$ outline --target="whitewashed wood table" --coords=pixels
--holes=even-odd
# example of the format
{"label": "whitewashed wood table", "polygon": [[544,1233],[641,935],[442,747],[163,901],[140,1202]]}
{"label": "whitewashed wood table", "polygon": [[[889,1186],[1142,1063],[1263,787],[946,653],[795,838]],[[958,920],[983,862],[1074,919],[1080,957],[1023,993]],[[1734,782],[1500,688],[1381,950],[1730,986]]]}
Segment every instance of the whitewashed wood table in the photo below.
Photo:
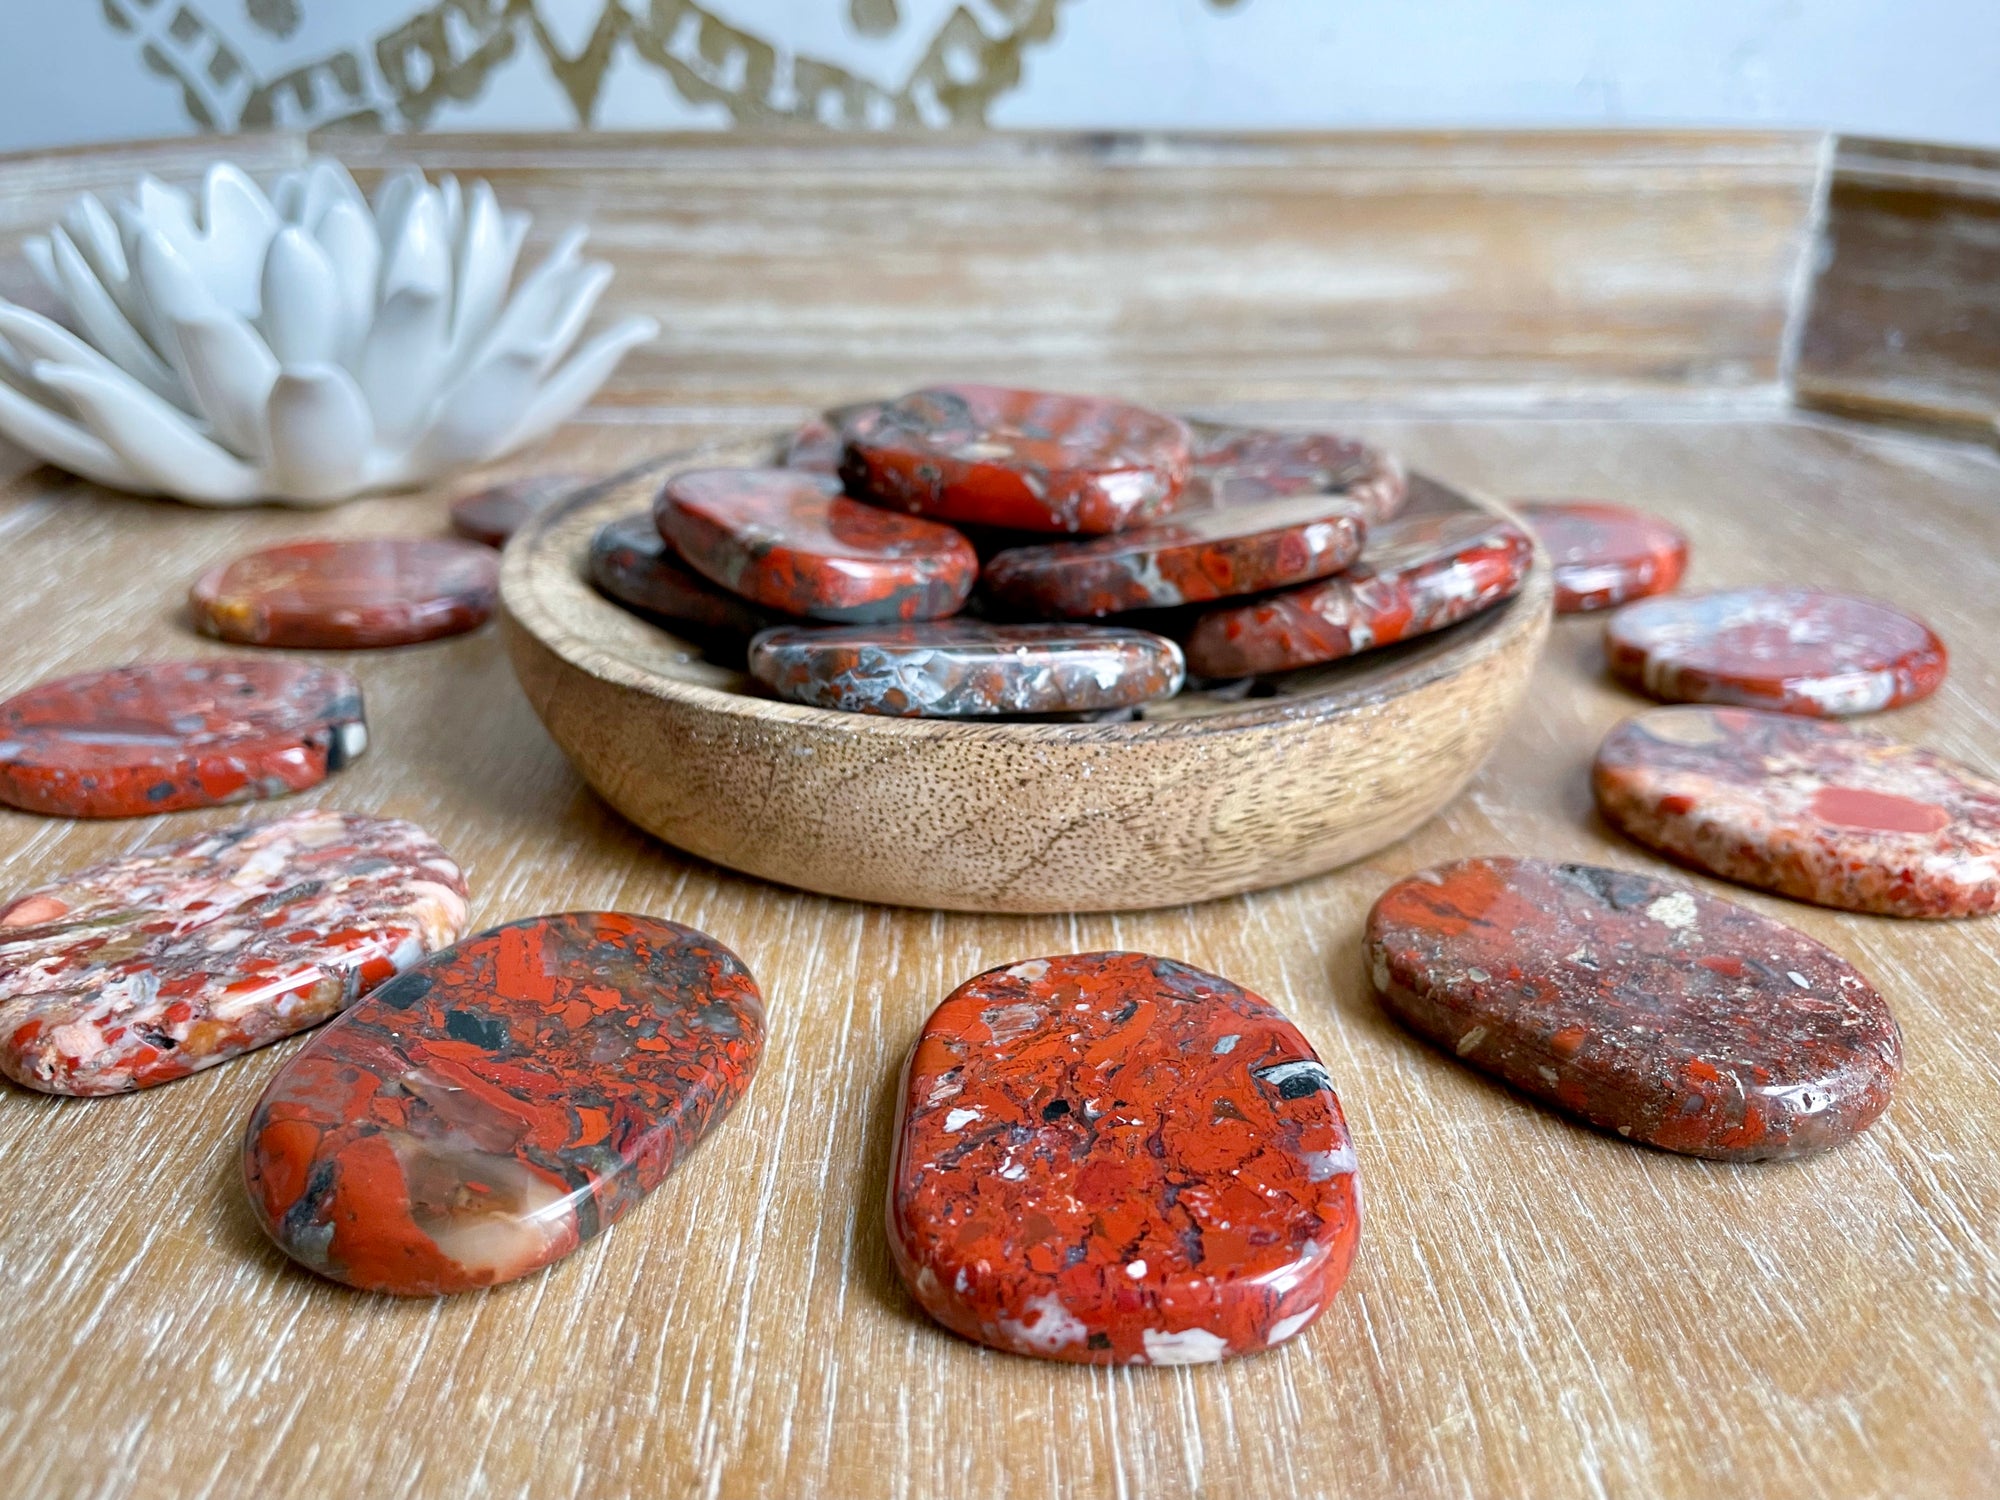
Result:
{"label": "whitewashed wood table", "polygon": [[[1939,1495],[1990,1492],[2000,1448],[2000,1063],[1992,1042],[2000,927],[1862,919],[1729,891],[1824,940],[1875,978],[1904,1026],[1909,1071],[1888,1116],[1855,1145],[1806,1162],[1738,1169],[1631,1149],[1532,1107],[1400,1033],[1369,999],[1357,946],[1365,910],[1387,882],[1435,860],[1510,851],[1658,869],[1594,820],[1584,771],[1599,734],[1639,704],[1602,678],[1595,621],[1560,621],[1526,708],[1465,796],[1403,844],[1331,876],[1206,906],[1079,918],[949,916],[806,897],[691,860],[629,828],[580,784],[515,688],[496,633],[342,660],[363,678],[376,735],[368,757],[303,800],[420,820],[471,866],[478,923],[595,904],[672,915],[736,947],[764,984],[773,1032],[747,1102],[639,1212],[550,1273],[491,1293],[422,1304],[361,1297],[294,1269],[262,1241],[240,1196],[237,1137],[246,1107],[296,1042],[138,1097],[79,1102],[0,1094],[0,1490],[18,1496],[418,1496]],[[1991,769],[2000,714],[2000,468],[1991,445],[2000,381],[1996,165],[1982,156],[1794,134],[1209,140],[360,139],[325,142],[365,172],[401,158],[488,176],[553,234],[570,211],[598,221],[622,308],[655,313],[669,332],[547,449],[509,467],[602,469],[947,374],[1113,392],[1221,413],[1342,423],[1450,480],[1507,495],[1595,494],[1659,510],[1692,534],[1695,586],[1782,578],[1880,593],[1920,608],[1955,649],[1947,687],[1885,725]],[[1011,958],[1104,946],[1142,947],[1227,974],[1284,1007],[1326,1057],[1355,1130],[1367,1209],[1357,1270],[1329,1314],[1282,1351],[1225,1367],[1094,1371],[989,1354],[929,1326],[894,1282],[880,1225],[894,1069],[925,1013],[963,977]],[[0,449],[0,693],[54,672],[220,649],[190,634],[180,604],[194,574],[239,548],[300,534],[441,531],[448,493],[367,501],[328,515],[204,513],[101,493]],[[193,173],[205,153],[181,143],[0,161],[0,293],[35,298],[14,247],[79,188]],[[141,822],[74,824],[0,813],[0,879],[15,889],[105,854],[245,815],[228,809]],[[256,166],[298,160],[302,140],[250,142]]]}

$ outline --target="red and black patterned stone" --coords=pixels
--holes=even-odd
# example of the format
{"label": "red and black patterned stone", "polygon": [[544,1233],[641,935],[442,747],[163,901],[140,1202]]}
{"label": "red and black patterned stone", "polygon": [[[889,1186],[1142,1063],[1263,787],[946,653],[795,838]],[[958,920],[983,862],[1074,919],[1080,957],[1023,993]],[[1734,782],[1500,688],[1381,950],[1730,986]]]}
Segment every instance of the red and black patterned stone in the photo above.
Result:
{"label": "red and black patterned stone", "polygon": [[968,619],[902,625],[775,629],[756,638],[749,653],[749,672],[781,698],[822,708],[903,717],[985,717],[1088,712],[1123,707],[1175,694],[1185,677],[1180,648],[1164,637],[1137,630],[1058,624],[993,625]]}
{"label": "red and black patterned stone", "polygon": [[310,809],[273,820],[219,830],[84,869],[0,905],[0,1072],[25,1087],[63,1095],[104,1096],[178,1079],[318,1024],[379,984],[457,939],[467,922],[466,885],[461,870],[426,832],[410,823]]}
{"label": "red and black patterned stone", "polygon": [[1493,517],[1465,512],[1399,518],[1372,530],[1360,564],[1349,572],[1257,601],[1212,610],[1202,616],[1185,642],[1189,669],[1201,677],[1225,679],[1284,671],[1337,659],[1439,630],[1511,598],[1524,583],[1533,558],[1533,542],[1519,527]]}
{"label": "red and black patterned stone", "polygon": [[1302,584],[1344,569],[1360,555],[1366,521],[1360,508],[1343,495],[1309,494],[1244,501],[1218,494],[1209,504],[1194,510],[1182,509],[1162,523],[1088,540],[1008,549],[986,561],[982,586],[1002,607],[1040,617],[1094,617],[1137,609],[1178,607]]}
{"label": "red and black patterned stone", "polygon": [[243,1161],[250,1201],[265,1230],[289,1256],[321,1274],[369,1291],[421,1297],[490,1286],[534,1272],[569,1254],[629,1211],[728,1113],[746,1089],[762,1052],[765,1024],[759,989],[736,955],[699,931],[650,917],[589,911],[528,919],[479,933],[384,985],[317,1036],[275,1076],[248,1118]]}
{"label": "red and black patterned stone", "polygon": [[2000,910],[2000,783],[1932,751],[1865,734],[1838,723],[1749,709],[1678,707],[1650,710],[1614,728],[1598,749],[1593,772],[1595,798],[1607,821],[1645,845],[1725,878],[1829,907],[1910,918],[1953,918]]}
{"label": "red and black patterned stone", "polygon": [[299,661],[219,658],[147,663],[46,681],[0,703],[0,802],[32,812],[71,817],[133,817],[285,795],[315,786],[366,750],[367,734],[359,685],[347,672]]}
{"label": "red and black patterned stone", "polygon": [[1361,1228],[1355,1154],[1332,1082],[1308,1042],[1276,1008],[1227,980],[1163,957],[1113,952],[1050,957],[993,969],[961,985],[927,1020],[901,1078],[887,1215],[891,1252],[902,1280],[930,1316],[959,1335],[1010,1352],[1084,1364],[1186,1364],[1257,1352],[1294,1336],[1323,1312],[1347,1276]]}
{"label": "red and black patterned stone", "polygon": [[205,573],[191,589],[190,606],[196,625],[206,634],[238,644],[313,649],[361,649],[417,643],[475,630],[490,617],[497,599],[498,564],[492,549],[471,542],[444,538],[365,538],[288,543],[248,554]]}
{"label": "red and black patterned stone", "polygon": [[449,511],[451,526],[460,536],[496,549],[503,548],[514,532],[541,511],[590,482],[590,477],[578,474],[546,474],[510,480],[464,496],[453,502]]}
{"label": "red and black patterned stone", "polygon": [[760,632],[796,620],[762,608],[712,583],[685,565],[660,535],[649,514],[639,514],[605,524],[593,537],[588,560],[591,580],[599,590],[628,609],[698,641],[704,649],[735,666],[742,666],[749,641]]}
{"label": "red and black patterned stone", "polygon": [[845,441],[840,431],[823,416],[801,424],[787,439],[781,459],[782,467],[829,475],[838,475]]}
{"label": "red and black patterned stone", "polygon": [[1941,684],[1947,671],[1947,648],[1925,623],[1896,606],[1871,598],[1799,588],[1758,587],[1711,593],[1658,598],[1627,605],[1606,622],[1607,661],[1613,676],[1657,699],[1762,708],[1815,717],[1837,717],[1881,711],[1925,698]]}
{"label": "red and black patterned stone", "polygon": [[844,623],[928,620],[954,614],[964,603],[978,576],[978,558],[969,542],[948,526],[879,509],[842,496],[838,480],[798,469],[704,469],[675,475],[664,484],[654,508],[655,525],[689,565],[714,582],[763,607],[794,616]]}
{"label": "red and black patterned stone", "polygon": [[1681,581],[1689,556],[1686,535],[1659,517],[1623,506],[1579,500],[1522,503],[1519,509],[1551,557],[1557,614],[1583,613],[1610,608],[1638,598],[1671,592]]}
{"label": "red and black patterned stone", "polygon": [[1168,512],[1180,497],[1191,470],[1192,434],[1180,419],[1115,400],[956,383],[928,388],[860,413],[848,422],[842,472],[850,491],[888,507],[947,520],[1023,531],[1099,534],[1130,528]]}
{"label": "red and black patterned stone", "polygon": [[1236,504],[1285,496],[1336,491],[1361,509],[1368,524],[1384,523],[1400,511],[1409,494],[1407,472],[1392,455],[1354,439],[1322,432],[1291,432],[1249,427],[1196,423],[1193,468],[1184,508],[1207,503]]}
{"label": "red and black patterned stone", "polygon": [[1800,1156],[1842,1143],[1869,1125],[1887,1105],[1901,1069],[1901,1035],[1882,997],[1845,960],[1798,931],[1744,908],[1674,883],[1596,866],[1486,857],[1438,867],[1399,882],[1381,896],[1368,920],[1367,952],[1375,989],[1384,1006],[1410,1029],[1471,1065],[1600,1129],[1662,1149],[1733,1162]]}

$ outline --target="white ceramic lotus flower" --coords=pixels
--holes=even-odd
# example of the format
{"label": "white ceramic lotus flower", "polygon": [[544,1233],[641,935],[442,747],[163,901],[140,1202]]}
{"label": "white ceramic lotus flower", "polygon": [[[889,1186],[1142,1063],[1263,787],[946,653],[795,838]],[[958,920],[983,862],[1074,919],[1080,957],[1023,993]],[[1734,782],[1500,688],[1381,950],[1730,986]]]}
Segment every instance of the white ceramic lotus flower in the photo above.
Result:
{"label": "white ceramic lotus flower", "polygon": [[386,177],[370,205],[341,165],[318,159],[277,179],[269,198],[233,163],[211,166],[196,200],[147,176],[128,202],[81,196],[48,235],[26,243],[33,266],[67,308],[75,331],[0,299],[0,432],[52,463],[107,486],[219,506],[271,500],[321,506],[368,491],[414,486],[541,438],[590,398],[629,349],[659,333],[653,319],[628,316],[565,358],[611,277],[609,266],[579,258],[586,234],[576,228],[507,296],[529,216],[501,210],[487,182],[429,181],[413,168]]}

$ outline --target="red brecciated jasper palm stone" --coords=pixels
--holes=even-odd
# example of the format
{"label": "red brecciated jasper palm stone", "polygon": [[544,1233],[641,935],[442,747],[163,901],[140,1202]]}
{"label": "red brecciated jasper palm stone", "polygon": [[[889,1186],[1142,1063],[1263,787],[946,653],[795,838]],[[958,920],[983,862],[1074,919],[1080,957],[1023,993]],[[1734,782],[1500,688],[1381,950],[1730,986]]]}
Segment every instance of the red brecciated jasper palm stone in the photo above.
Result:
{"label": "red brecciated jasper palm stone", "polygon": [[839,430],[825,418],[814,418],[801,425],[787,439],[782,458],[782,467],[829,475],[837,475],[842,457],[844,440]]}
{"label": "red brecciated jasper palm stone", "polygon": [[1224,679],[1289,670],[1341,658],[1439,630],[1511,598],[1523,584],[1533,557],[1533,541],[1513,524],[1474,512],[1404,517],[1373,529],[1360,564],[1347,573],[1253,602],[1215,609],[1202,616],[1186,641],[1188,668],[1199,676]]}
{"label": "red brecciated jasper palm stone", "polygon": [[1169,639],[1144,631],[1058,624],[994,625],[976,621],[954,620],[905,625],[775,629],[756,638],[749,653],[750,673],[780,697],[822,708],[904,717],[972,717],[1085,712],[1123,707],[1173,695],[1183,683],[1185,671],[1180,649]]}
{"label": "red brecciated jasper palm stone", "polygon": [[502,548],[515,531],[541,511],[590,482],[588,476],[577,474],[549,474],[510,480],[458,498],[450,507],[451,527],[464,538],[498,549]]}
{"label": "red brecciated jasper palm stone", "polygon": [[664,920],[604,911],[525,919],[475,935],[380,988],[315,1038],[279,1071],[251,1113],[245,1139],[245,1177],[252,1205],[267,1233],[288,1255],[316,1272],[364,1290],[414,1296],[459,1292],[513,1280],[566,1256],[633,1208],[732,1108],[749,1084],[762,1050],[766,1022],[758,989],[737,956],[704,934]]}
{"label": "red brecciated jasper palm stone", "polygon": [[793,469],[702,469],[673,476],[663,486],[654,508],[655,525],[688,564],[714,582],[759,605],[794,616],[844,623],[874,623],[933,619],[953,614],[963,605],[978,575],[978,557],[968,540],[948,526],[890,512],[843,497],[837,479]]}
{"label": "red brecciated jasper palm stone", "polygon": [[1186,486],[1191,467],[1192,433],[1180,419],[1116,400],[956,383],[928,388],[855,415],[845,426],[846,450],[841,472],[850,490],[886,506],[952,521],[1027,531],[1101,534],[1131,528],[1169,511]]}
{"label": "red brecciated jasper palm stone", "polygon": [[139,664],[47,681],[0,703],[0,802],[35,813],[88,818],[133,817],[285,795],[317,785],[366,750],[367,734],[359,685],[347,672],[299,661],[218,658]]}
{"label": "red brecciated jasper palm stone", "polygon": [[1606,652],[1611,674],[1633,687],[1662,700],[1727,704],[1819,717],[1857,715],[1893,708],[1926,697],[1943,682],[1948,664],[1945,645],[1925,623],[1892,604],[1870,598],[1799,588],[1757,587],[1646,600],[1624,607],[1606,622]]}
{"label": "red brecciated jasper palm stone", "polygon": [[1910,918],[1960,918],[2000,910],[2000,784],[1927,749],[1900,744],[1830,722],[1748,709],[1680,707],[1651,710],[1615,727],[1598,749],[1592,779],[1598,806],[1608,821],[1639,842],[1728,879],[1830,907]]}
{"label": "red brecciated jasper palm stone", "polygon": [[1670,592],[1678,585],[1687,565],[1689,547],[1686,536],[1663,519],[1626,507],[1591,501],[1524,502],[1518,508],[1552,558],[1556,613],[1581,613],[1607,609],[1634,599]]}
{"label": "red brecciated jasper palm stone", "polygon": [[1384,1006],[1412,1030],[1486,1073],[1597,1127],[1661,1149],[1720,1160],[1743,1161],[1800,1156],[1845,1142],[1866,1127],[1886,1108],[1901,1068],[1901,1035],[1881,995],[1844,960],[1806,935],[1757,913],[1674,883],[1596,866],[1483,857],[1427,870],[1391,886],[1370,913],[1366,943],[1374,987]]}
{"label": "red brecciated jasper palm stone", "polygon": [[1400,462],[1390,454],[1354,439],[1321,432],[1293,432],[1196,422],[1193,467],[1185,506],[1213,503],[1234,504],[1285,496],[1334,491],[1360,508],[1367,523],[1382,523],[1396,515],[1409,495],[1408,477]]}
{"label": "red brecciated jasper palm stone", "polygon": [[239,644],[312,649],[360,649],[411,644],[472,631],[489,619],[497,600],[498,564],[492,549],[464,540],[440,538],[365,538],[295,542],[260,550],[210,570],[191,589],[190,606],[197,626],[206,634]]}
{"label": "red brecciated jasper palm stone", "polygon": [[1361,1227],[1355,1154],[1332,1082],[1303,1035],[1272,1006],[1223,978],[1146,953],[1107,952],[1038,959],[988,971],[962,985],[928,1018],[901,1077],[887,1216],[891,1252],[902,1280],[929,1315],[957,1334],[1011,1352],[1083,1364],[1187,1364],[1260,1351],[1291,1338],[1322,1313],[1347,1277]]}
{"label": "red brecciated jasper palm stone", "polygon": [[650,516],[642,513],[605,524],[593,537],[589,555],[590,577],[597,589],[628,609],[673,629],[699,638],[706,646],[720,647],[740,666],[747,644],[758,632],[797,621],[762,608],[716,585],[684,565],[660,535]]}
{"label": "red brecciated jasper palm stone", "polygon": [[175,1080],[318,1024],[460,935],[467,917],[465,877],[429,834],[406,822],[311,809],[274,820],[219,830],[90,867],[0,905],[0,1071],[27,1088],[68,1095],[108,1095]]}
{"label": "red brecciated jasper palm stone", "polygon": [[1201,603],[1305,583],[1342,570],[1360,556],[1366,523],[1361,509],[1342,495],[1309,494],[1237,502],[1219,496],[1202,509],[1178,511],[1166,522],[1091,540],[1008,549],[987,560],[981,580],[989,595],[1005,607],[1038,616],[1092,617],[1139,609]]}

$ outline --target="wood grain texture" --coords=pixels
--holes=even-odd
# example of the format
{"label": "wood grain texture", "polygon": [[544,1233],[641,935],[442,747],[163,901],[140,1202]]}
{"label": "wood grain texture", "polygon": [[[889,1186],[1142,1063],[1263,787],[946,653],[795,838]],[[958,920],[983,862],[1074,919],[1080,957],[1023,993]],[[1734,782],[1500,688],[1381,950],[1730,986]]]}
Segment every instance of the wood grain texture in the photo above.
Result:
{"label": "wood grain texture", "polygon": [[1836,411],[1951,428],[2000,441],[2000,152],[1870,140],[1842,140],[1835,160],[1822,245],[1793,380],[1801,402]]}
{"label": "wood grain texture", "polygon": [[[1466,784],[1521,700],[1547,632],[1554,591],[1545,558],[1514,599],[1458,626],[1388,652],[1313,672],[1314,688],[1161,721],[1097,725],[980,724],[838,713],[758,696],[745,679],[702,662],[697,647],[613,605],[586,582],[590,540],[605,523],[648,510],[663,478],[681,468],[767,463],[783,435],[656,459],[528,525],[506,555],[502,586],[510,654],[529,702],[590,785],[635,823],[680,848],[750,874],[849,899],[982,912],[1102,911],[1175,905],[1280,884],[1371,854],[1428,819]],[[1495,509],[1417,475],[1410,513]]]}
{"label": "wood grain texture", "polygon": [[[419,820],[470,866],[476,922],[606,904],[689,921],[739,950],[764,984],[773,1025],[763,1070],[738,1112],[645,1206],[551,1273],[487,1294],[416,1306],[358,1296],[293,1269],[261,1240],[241,1199],[236,1152],[244,1113],[295,1042],[137,1097],[76,1102],[0,1094],[0,1492],[25,1497],[710,1497],[1651,1496],[1923,1497],[1991,1494],[2000,1457],[2000,1057],[1990,1040],[2000,932],[1991,922],[1915,925],[1809,909],[1687,877],[1803,927],[1871,975],[1902,1022],[1909,1071],[1885,1119],[1852,1147],[1797,1164],[1738,1169],[1644,1152],[1563,1124],[1408,1038],[1369,999],[1359,953],[1363,915],[1385,884],[1429,863],[1477,853],[1528,853],[1662,869],[1593,818],[1586,773],[1598,736],[1641,704],[1602,678],[1596,620],[1559,620],[1524,709],[1464,796],[1405,841],[1337,874],[1197,907],[1076,918],[918,913],[793,894],[676,854],[619,819],[573,772],[515,685],[497,632],[348,659],[369,693],[375,748],[303,801]],[[1146,948],[1228,975],[1282,1006],[1321,1050],[1352,1120],[1365,1189],[1358,1269],[1329,1314],[1286,1349],[1223,1368],[1083,1371],[985,1353],[926,1324],[893,1282],[880,1224],[896,1067],[926,1013],[959,981],[994,963],[1105,946]],[[1120,324],[1065,321],[1067,307],[1119,306],[1116,289],[1085,279],[1009,331],[967,320],[936,352],[841,322],[859,230],[786,259],[670,271],[725,297],[737,333],[686,292],[691,332],[519,469],[613,470],[662,449],[756,432],[819,399],[911,385],[963,351],[1018,349],[1029,374],[1127,372],[1165,401],[1261,395],[1230,414],[1336,419],[1450,481],[1502,495],[1594,494],[1658,510],[1691,534],[1693,587],[1780,579],[1866,590],[1919,607],[1954,647],[1953,675],[1937,696],[1880,724],[1993,772],[2000,733],[2000,462],[1991,451],[1776,414],[1754,380],[1668,390],[1616,418],[1394,413],[1389,404],[1524,403],[1533,386],[1450,393],[1389,382],[1366,409],[1314,409],[1298,390],[1345,388],[1335,341],[1266,382],[1212,338],[1125,340]],[[312,534],[443,533],[448,493],[369,501],[325,515],[210,513],[108,495],[0,454],[0,689],[136,657],[225,651],[187,631],[180,601],[200,569],[246,547]],[[133,823],[71,824],[0,812],[0,882],[15,891],[101,856],[256,813],[229,809]],[[718,165],[688,260],[752,241],[779,209]],[[931,211],[887,262],[941,238],[963,250],[984,205],[978,174],[935,174]],[[1666,370],[1696,367],[1745,305],[1708,291],[1724,310],[1658,345]],[[1218,263],[1278,274],[1288,262],[1210,256],[1181,294],[1195,300]],[[544,201],[585,201],[593,191],[575,155]],[[635,223],[645,194],[636,170],[614,197]],[[0,238],[0,276],[13,274],[18,215]],[[1546,168],[1547,221],[1561,210],[1560,172]],[[1117,255],[1064,263],[1116,277]],[[784,337],[804,306],[812,337]]]}

